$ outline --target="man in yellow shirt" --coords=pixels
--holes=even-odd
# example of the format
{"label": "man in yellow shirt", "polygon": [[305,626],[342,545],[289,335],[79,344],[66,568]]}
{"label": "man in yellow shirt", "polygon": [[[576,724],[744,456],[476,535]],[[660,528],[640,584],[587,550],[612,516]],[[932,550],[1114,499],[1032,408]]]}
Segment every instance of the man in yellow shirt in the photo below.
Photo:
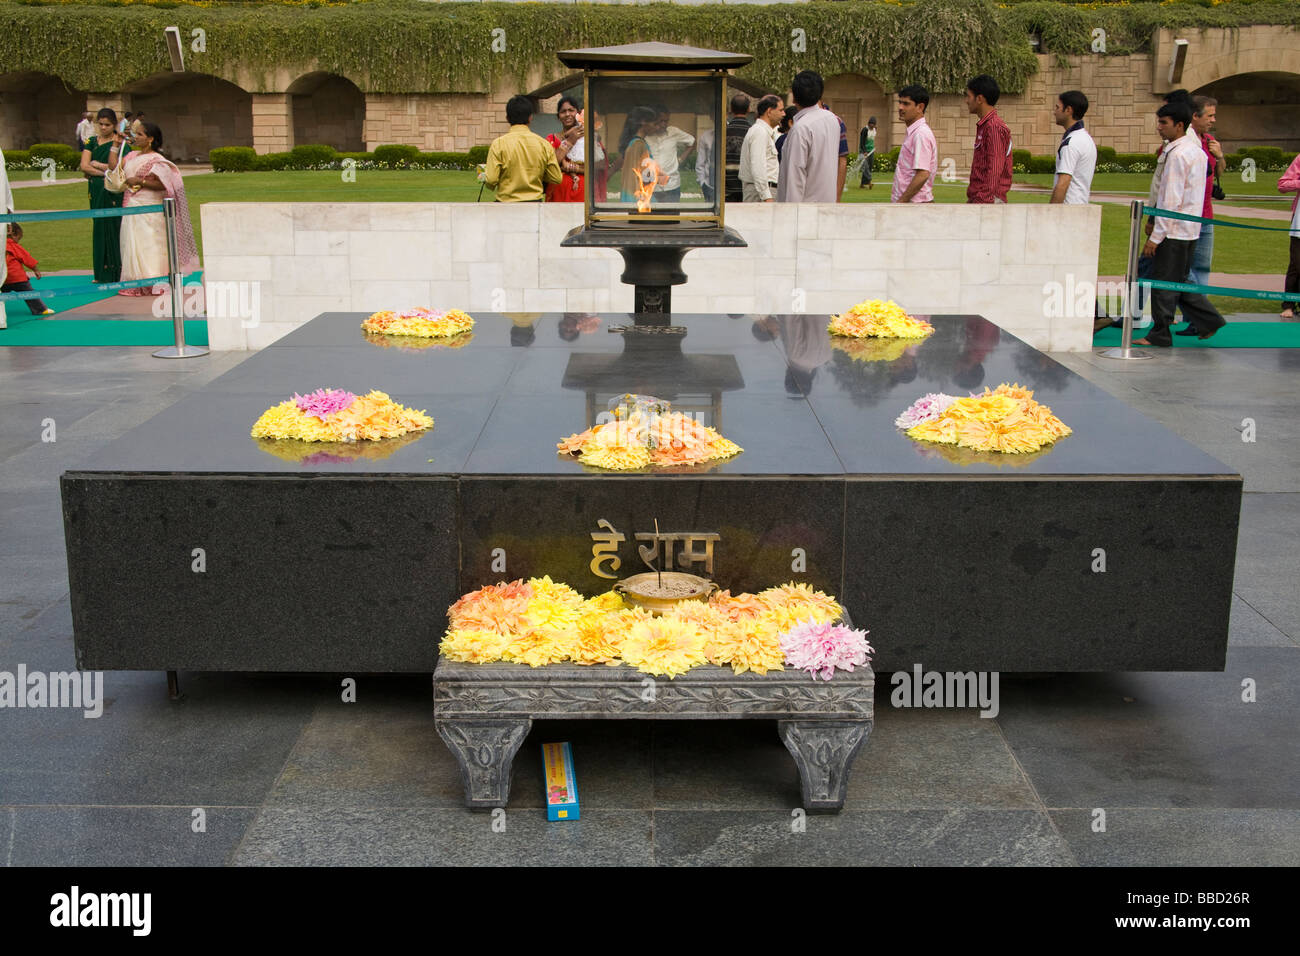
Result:
{"label": "man in yellow shirt", "polygon": [[496,200],[503,202],[543,201],[545,183],[559,183],[563,175],[556,160],[554,148],[544,139],[531,131],[529,126],[534,110],[533,102],[526,96],[516,95],[507,102],[506,114],[510,129],[506,134],[494,140],[489,149],[484,175],[484,183],[496,192]]}

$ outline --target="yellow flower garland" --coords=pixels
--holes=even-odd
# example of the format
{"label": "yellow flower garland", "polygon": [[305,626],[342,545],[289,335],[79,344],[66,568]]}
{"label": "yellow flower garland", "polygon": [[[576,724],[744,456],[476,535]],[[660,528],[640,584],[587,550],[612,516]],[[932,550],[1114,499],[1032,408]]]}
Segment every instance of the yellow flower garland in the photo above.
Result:
{"label": "yellow flower garland", "polygon": [[871,337],[915,339],[928,337],[934,330],[933,325],[927,321],[910,316],[896,302],[876,299],[858,303],[844,313],[832,315],[828,330],[835,335],[856,338]]}
{"label": "yellow flower garland", "polygon": [[834,598],[805,584],[791,582],[753,595],[718,592],[709,602],[683,601],[657,618],[645,609],[627,606],[620,595],[612,591],[584,600],[574,589],[545,577],[490,585],[460,598],[448,611],[450,623],[439,652],[450,660],[469,663],[504,661],[538,666],[565,661],[581,664],[628,664],[646,673],[672,678],[702,663],[731,666],[736,673],[781,670],[785,664],[780,635],[803,622],[833,622],[843,611]]}
{"label": "yellow flower garland", "polygon": [[433,427],[435,421],[423,411],[409,408],[392,401],[385,392],[372,391],[365,396],[357,396],[350,406],[330,413],[323,418],[304,413],[293,398],[270,408],[259,417],[251,432],[252,438],[295,439],[310,442],[350,442],[398,437]]}
{"label": "yellow flower garland", "polygon": [[439,338],[459,335],[472,329],[474,324],[473,318],[462,310],[452,309],[445,312],[423,308],[401,311],[381,311],[373,314],[363,321],[361,328],[368,332],[392,335],[426,338]]}
{"label": "yellow flower garland", "polygon": [[1072,433],[1071,429],[1052,413],[1051,409],[1032,400],[1033,392],[1018,385],[1004,383],[991,392],[987,387],[982,395],[957,399],[935,419],[914,426],[905,432],[909,437],[920,440],[953,445],[974,450],[1018,454],[1032,453]]}

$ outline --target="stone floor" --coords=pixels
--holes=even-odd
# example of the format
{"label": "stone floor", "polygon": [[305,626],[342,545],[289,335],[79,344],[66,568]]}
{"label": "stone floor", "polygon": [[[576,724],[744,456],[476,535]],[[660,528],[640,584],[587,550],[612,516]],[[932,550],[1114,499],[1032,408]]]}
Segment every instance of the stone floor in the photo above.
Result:
{"label": "stone floor", "polygon": [[[1242,472],[1245,486],[1229,653],[1224,673],[1084,674],[1002,681],[999,716],[982,720],[974,710],[892,710],[882,676],[875,730],[856,761],[845,812],[800,820],[797,772],[771,723],[538,723],[519,756],[511,806],[500,819],[465,811],[453,759],[434,732],[428,677],[181,674],[185,700],[169,702],[162,673],[106,673],[104,716],[90,721],[72,709],[0,709],[0,858],[11,865],[576,863],[761,864],[1300,865],[1300,545],[1300,350],[1179,350],[1127,365],[1080,353],[1054,357]],[[96,449],[243,360],[243,352],[178,362],[153,360],[146,349],[12,349],[0,350],[0,671],[72,670],[74,659],[57,478]],[[540,742],[572,741],[583,808],[581,822],[547,823],[542,811]],[[341,703],[340,680],[357,678],[357,702]],[[1254,420],[1255,442],[1243,442],[1244,419]],[[1254,681],[1255,703],[1241,700],[1246,679]],[[205,832],[193,832],[198,808],[204,811]],[[57,441],[41,442],[51,418]],[[176,627],[185,627],[186,608],[176,607]]]}

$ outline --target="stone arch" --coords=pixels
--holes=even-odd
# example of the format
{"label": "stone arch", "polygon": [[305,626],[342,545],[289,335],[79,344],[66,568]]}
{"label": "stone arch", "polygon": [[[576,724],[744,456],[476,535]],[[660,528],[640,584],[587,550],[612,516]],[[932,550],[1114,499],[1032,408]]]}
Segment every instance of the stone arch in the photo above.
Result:
{"label": "stone arch", "polygon": [[1191,57],[1182,77],[1182,86],[1190,90],[1197,90],[1221,80],[1242,74],[1267,73],[1300,74],[1300,32],[1292,36],[1292,43],[1286,48],[1264,45],[1233,49],[1217,55],[1208,56],[1203,59]]}
{"label": "stone arch", "polygon": [[1229,150],[1234,151],[1246,146],[1270,145],[1300,152],[1300,74],[1300,70],[1289,72],[1271,69],[1226,76],[1194,89],[1194,93],[1213,97],[1219,101],[1216,134]]}
{"label": "stone arch", "polygon": [[877,132],[876,149],[878,154],[887,152],[892,148],[891,97],[878,82],[860,74],[849,73],[835,75],[826,79],[823,100],[846,123],[850,152],[857,152],[859,132],[871,116],[877,117]]}
{"label": "stone arch", "polygon": [[166,72],[133,81],[123,88],[130,112],[145,112],[146,120],[156,123],[164,133],[164,154],[176,162],[206,162],[210,149],[227,146],[252,146],[252,95],[230,82],[208,74]]}
{"label": "stone arch", "polygon": [[70,88],[59,76],[33,71],[22,71],[0,74],[0,149],[26,149],[37,143],[61,143],[73,147],[76,137],[75,128],[86,108],[86,93]]}
{"label": "stone arch", "polygon": [[286,92],[291,97],[290,106],[293,128],[292,143],[297,144],[323,144],[344,152],[362,151],[365,147],[363,134],[366,114],[366,96],[356,84],[344,76],[325,72],[313,72],[301,76],[288,86]]}

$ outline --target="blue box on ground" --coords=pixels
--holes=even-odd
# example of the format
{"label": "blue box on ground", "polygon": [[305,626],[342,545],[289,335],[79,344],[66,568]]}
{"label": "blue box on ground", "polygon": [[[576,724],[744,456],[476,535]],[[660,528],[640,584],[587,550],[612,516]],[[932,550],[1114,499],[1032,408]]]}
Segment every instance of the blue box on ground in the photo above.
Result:
{"label": "blue box on ground", "polygon": [[568,742],[542,744],[548,821],[575,820],[580,818],[579,806],[573,764],[571,746]]}

